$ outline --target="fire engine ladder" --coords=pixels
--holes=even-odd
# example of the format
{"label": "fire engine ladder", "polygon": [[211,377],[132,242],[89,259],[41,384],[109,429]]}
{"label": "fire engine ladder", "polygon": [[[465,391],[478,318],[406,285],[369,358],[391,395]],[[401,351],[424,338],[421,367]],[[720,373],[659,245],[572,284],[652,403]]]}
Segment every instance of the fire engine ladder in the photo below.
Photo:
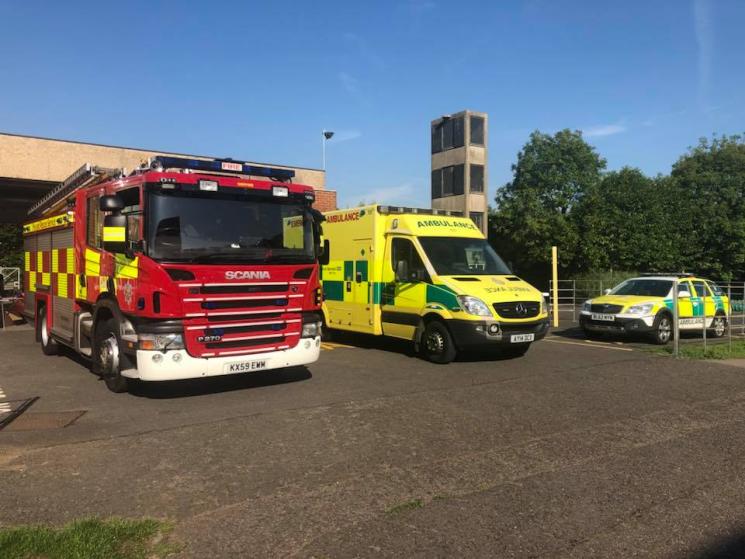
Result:
{"label": "fire engine ladder", "polygon": [[56,207],[65,199],[74,192],[80,188],[87,187],[106,180],[123,175],[122,169],[114,169],[96,166],[86,163],[30,207],[27,213],[30,216],[38,216]]}

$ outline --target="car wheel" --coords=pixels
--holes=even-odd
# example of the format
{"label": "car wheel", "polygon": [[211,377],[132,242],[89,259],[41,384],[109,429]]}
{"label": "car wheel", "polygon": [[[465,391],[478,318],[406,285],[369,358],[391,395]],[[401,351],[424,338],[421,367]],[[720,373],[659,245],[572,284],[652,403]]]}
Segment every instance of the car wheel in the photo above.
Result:
{"label": "car wheel", "polygon": [[710,334],[715,338],[720,338],[724,336],[726,332],[727,328],[727,324],[726,317],[722,315],[718,315],[714,317],[710,330]]}
{"label": "car wheel", "polygon": [[443,364],[449,363],[455,359],[457,352],[454,342],[450,333],[446,326],[440,322],[435,320],[428,323],[423,332],[420,344],[420,350],[423,356],[428,360],[434,363]]}
{"label": "car wheel", "polygon": [[121,370],[127,366],[128,359],[121,351],[121,345],[118,322],[113,318],[97,324],[93,354],[94,366],[94,371],[100,375],[105,382],[108,389],[116,393],[126,392],[128,388],[128,378],[121,376]]}
{"label": "car wheel", "polygon": [[657,315],[653,325],[652,336],[653,342],[659,345],[665,345],[673,338],[673,325],[671,316],[666,313],[661,313]]}
{"label": "car wheel", "polygon": [[52,337],[48,327],[47,311],[45,306],[40,309],[37,324],[37,335],[41,343],[42,352],[46,355],[57,355],[59,352],[59,344]]}

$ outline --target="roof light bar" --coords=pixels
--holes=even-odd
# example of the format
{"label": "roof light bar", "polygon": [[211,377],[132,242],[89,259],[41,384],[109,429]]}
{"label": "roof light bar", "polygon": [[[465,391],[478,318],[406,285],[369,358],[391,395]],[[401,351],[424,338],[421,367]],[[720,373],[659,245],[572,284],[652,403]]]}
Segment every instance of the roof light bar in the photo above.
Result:
{"label": "roof light bar", "polygon": [[261,167],[244,162],[227,159],[204,160],[167,156],[156,156],[149,161],[150,168],[159,170],[164,169],[175,168],[196,171],[226,173],[266,177],[278,180],[285,181],[292,179],[295,175],[294,170],[268,167]]}
{"label": "roof light bar", "polygon": [[463,212],[459,211],[432,209],[428,209],[404,207],[382,205],[377,207],[377,210],[382,214],[400,214],[407,213],[427,215],[440,215],[456,217],[463,217]]}

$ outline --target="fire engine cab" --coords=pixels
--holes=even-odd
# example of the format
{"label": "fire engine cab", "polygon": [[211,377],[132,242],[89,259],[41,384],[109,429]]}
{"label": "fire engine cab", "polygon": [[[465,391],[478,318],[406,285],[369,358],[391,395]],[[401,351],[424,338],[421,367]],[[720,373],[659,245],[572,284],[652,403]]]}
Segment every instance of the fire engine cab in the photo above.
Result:
{"label": "fire engine cab", "polygon": [[89,358],[93,369],[113,392],[126,392],[128,380],[160,381],[252,372],[313,363],[319,357],[321,320],[318,260],[323,251],[320,213],[313,209],[313,187],[290,183],[295,171],[255,166],[234,160],[207,160],[157,156],[130,174],[86,164],[29,209],[30,221],[24,225],[24,314],[34,325],[44,354],[56,354],[62,344]]}

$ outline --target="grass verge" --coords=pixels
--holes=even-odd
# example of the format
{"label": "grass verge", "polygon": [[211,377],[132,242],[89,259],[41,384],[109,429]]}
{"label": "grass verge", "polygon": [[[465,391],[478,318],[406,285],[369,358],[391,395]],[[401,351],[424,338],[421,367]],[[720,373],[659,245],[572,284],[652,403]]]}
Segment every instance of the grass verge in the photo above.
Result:
{"label": "grass verge", "polygon": [[151,519],[128,520],[115,518],[106,520],[94,519],[86,519],[75,521],[60,527],[36,525],[0,528],[0,557],[7,559],[139,559],[162,558],[178,549],[175,545],[166,541],[164,537],[172,529],[172,525],[162,521]]}
{"label": "grass verge", "polygon": [[[708,343],[706,351],[704,351],[703,342],[680,343],[680,357],[691,359],[726,359],[745,358],[745,340],[733,340],[731,350],[727,342]],[[654,353],[668,355],[672,355],[672,344],[664,346],[651,347],[649,350]]]}

